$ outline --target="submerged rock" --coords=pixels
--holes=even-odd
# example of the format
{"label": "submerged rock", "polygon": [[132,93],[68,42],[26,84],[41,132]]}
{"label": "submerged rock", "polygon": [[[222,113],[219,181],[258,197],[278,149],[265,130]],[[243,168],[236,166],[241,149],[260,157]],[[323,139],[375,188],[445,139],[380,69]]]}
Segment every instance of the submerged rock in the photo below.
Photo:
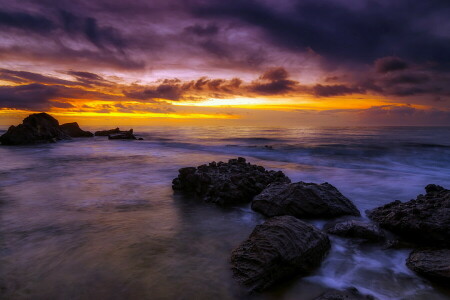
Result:
{"label": "submerged rock", "polygon": [[327,233],[344,237],[351,238],[361,239],[370,242],[379,242],[385,240],[385,235],[378,225],[368,222],[360,220],[347,220],[345,221],[332,222],[325,225],[324,229]]}
{"label": "submerged rock", "polygon": [[374,296],[361,294],[356,288],[352,287],[342,291],[334,290],[328,291],[313,300],[376,300],[376,298],[372,297]]}
{"label": "submerged rock", "polygon": [[339,192],[335,187],[328,183],[317,184],[313,183],[297,182],[299,183],[275,183],[270,185],[260,194],[253,199],[252,205],[252,209],[265,215],[271,217],[271,216],[290,215],[300,218],[331,218],[348,215],[356,216],[360,216],[360,213],[353,203]]}
{"label": "submerged rock", "polygon": [[25,118],[21,124],[17,126],[10,126],[7,132],[0,137],[0,143],[3,145],[23,145],[30,144],[54,142],[65,139],[70,139],[70,136],[65,133],[60,127],[58,121],[47,113],[39,113],[35,114],[32,114]]}
{"label": "submerged rock", "polygon": [[450,247],[450,191],[440,186],[434,185],[427,185],[426,190],[426,195],[419,195],[417,199],[402,203],[398,200],[367,212],[369,218],[379,223],[381,227],[388,229],[407,241],[428,246]]}
{"label": "submerged rock", "polygon": [[95,132],[95,136],[107,136],[113,134],[117,134],[121,132],[119,128],[114,128],[116,129],[105,130],[101,131],[97,131]]}
{"label": "submerged rock", "polygon": [[112,134],[108,135],[108,139],[132,139],[136,140],[137,139],[134,135],[133,133],[133,129],[128,130],[130,131],[119,131],[119,133]]}
{"label": "submerged rock", "polygon": [[258,194],[268,185],[275,182],[290,182],[290,179],[284,175],[281,171],[267,171],[261,166],[254,165],[247,163],[245,159],[241,157],[237,159],[231,159],[228,163],[220,162],[213,162],[208,165],[202,165],[198,167],[189,167],[180,169],[178,177],[173,180],[173,189],[198,196],[205,201],[215,203],[221,205],[227,205],[250,202],[254,196]]}
{"label": "submerged rock", "polygon": [[450,284],[450,249],[441,249],[439,250],[416,250],[412,252],[407,259],[406,265],[412,270],[421,275],[433,281],[443,283]]}
{"label": "submerged rock", "polygon": [[282,216],[269,219],[261,225],[256,226],[249,238],[234,250],[231,257],[232,270],[235,278],[241,283],[248,287],[252,291],[261,291],[268,288],[283,279],[296,275],[304,275],[310,272],[320,264],[330,248],[330,242],[328,236],[317,228],[291,216]]}
{"label": "submerged rock", "polygon": [[95,135],[94,134],[88,131],[83,131],[79,126],[77,122],[72,122],[74,123],[67,123],[60,125],[60,128],[67,134],[72,137],[92,137]]}

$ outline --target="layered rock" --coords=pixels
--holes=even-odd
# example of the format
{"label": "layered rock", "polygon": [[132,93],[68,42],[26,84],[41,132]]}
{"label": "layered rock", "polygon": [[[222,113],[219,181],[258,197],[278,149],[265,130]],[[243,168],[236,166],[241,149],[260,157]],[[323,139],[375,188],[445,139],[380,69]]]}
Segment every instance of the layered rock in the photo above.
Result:
{"label": "layered rock", "polygon": [[408,241],[418,244],[422,244],[427,246],[450,247],[450,190],[444,189],[443,187],[431,184],[426,187],[426,195],[419,195],[417,199],[406,202],[395,201],[367,212],[369,218],[379,223],[381,227],[385,228],[395,233],[402,238]]}
{"label": "layered rock", "polygon": [[254,196],[258,194],[268,185],[275,182],[290,182],[290,179],[284,175],[281,171],[267,171],[264,167],[250,164],[242,157],[237,159],[231,159],[228,163],[222,162],[213,162],[208,165],[202,165],[198,167],[189,167],[180,169],[178,177],[173,180],[173,189],[182,192],[195,195],[207,202],[212,202],[221,205],[227,205],[250,202]]}
{"label": "layered rock", "polygon": [[65,133],[71,137],[92,137],[95,135],[94,134],[88,131],[85,131],[80,128],[77,122],[73,122],[71,123],[67,123],[60,125],[60,127]]}
{"label": "layered rock", "polygon": [[68,135],[61,129],[57,120],[51,116],[45,113],[38,113],[36,114],[32,114],[23,120],[22,124],[15,126],[10,126],[7,132],[0,137],[0,143],[3,145],[23,145],[30,144],[54,142],[65,139],[70,139],[70,136]]}
{"label": "layered rock", "polygon": [[437,250],[416,250],[411,253],[408,258],[406,264],[410,269],[423,276],[433,281],[436,281],[441,283],[450,284],[450,249],[441,249]]}
{"label": "layered rock", "polygon": [[314,299],[315,300],[376,300],[376,298],[372,297],[374,296],[361,294],[357,289],[353,287],[342,291],[335,290],[331,290],[326,292],[320,296]]}
{"label": "layered rock", "polygon": [[232,270],[235,278],[241,283],[246,286],[252,291],[260,291],[268,288],[278,282],[293,275],[304,275],[309,273],[320,264],[330,248],[330,242],[327,235],[313,226],[306,223],[292,216],[282,216],[269,219],[261,225],[256,226],[249,238],[234,250],[231,257]]}
{"label": "layered rock", "polygon": [[324,229],[327,233],[344,237],[360,239],[369,242],[377,242],[384,241],[386,237],[382,230],[375,224],[368,222],[360,220],[347,220],[345,221],[332,222],[325,225]]}
{"label": "layered rock", "polygon": [[313,183],[297,182],[299,183],[276,183],[269,186],[260,194],[253,199],[252,205],[252,209],[265,215],[271,217],[271,216],[290,215],[300,218],[331,218],[348,215],[359,216],[360,214],[358,210],[353,203],[339,192],[335,187],[328,183],[317,184]]}

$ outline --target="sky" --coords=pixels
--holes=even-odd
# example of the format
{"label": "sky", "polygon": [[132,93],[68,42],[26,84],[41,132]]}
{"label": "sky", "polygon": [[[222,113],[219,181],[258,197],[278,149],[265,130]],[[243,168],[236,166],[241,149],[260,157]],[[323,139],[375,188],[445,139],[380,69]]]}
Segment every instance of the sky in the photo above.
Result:
{"label": "sky", "polygon": [[0,125],[11,125],[32,112],[49,112],[61,121],[78,121],[83,124],[237,124],[270,126],[399,125],[450,125],[450,2],[446,0],[235,0],[76,0],[0,0]]}

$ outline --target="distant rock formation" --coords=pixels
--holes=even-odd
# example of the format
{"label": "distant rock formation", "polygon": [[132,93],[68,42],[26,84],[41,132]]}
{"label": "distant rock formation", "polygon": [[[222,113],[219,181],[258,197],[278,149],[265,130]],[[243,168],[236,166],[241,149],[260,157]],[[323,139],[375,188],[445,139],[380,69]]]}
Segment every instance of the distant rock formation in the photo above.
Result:
{"label": "distant rock formation", "polygon": [[0,137],[0,143],[3,145],[25,145],[30,144],[54,142],[65,139],[70,139],[70,136],[60,128],[58,121],[47,113],[36,113],[26,117],[20,125],[16,126],[10,126],[7,132]]}
{"label": "distant rock formation", "polygon": [[116,129],[105,130],[101,131],[97,131],[93,134],[96,136],[108,136],[112,134],[117,134],[121,132],[119,128],[114,128]]}
{"label": "distant rock formation", "polygon": [[261,225],[256,226],[249,238],[234,250],[231,257],[232,270],[235,278],[241,283],[248,287],[252,291],[261,291],[284,279],[294,275],[306,275],[315,268],[318,267],[330,249],[330,242],[327,235],[313,226],[291,216],[282,216],[269,219]]}
{"label": "distant rock formation", "polygon": [[328,183],[317,184],[313,183],[297,182],[299,183],[274,183],[269,186],[253,199],[252,205],[252,209],[265,215],[270,217],[284,215],[291,215],[300,218],[331,218],[348,215],[357,216],[361,214],[353,203],[339,192],[335,187]]}
{"label": "distant rock formation", "polygon": [[208,165],[202,165],[197,167],[188,167],[180,169],[178,177],[173,180],[172,189],[195,195],[207,202],[212,202],[221,205],[231,205],[239,203],[247,203],[251,201],[254,196],[258,194],[268,185],[275,182],[282,182],[289,183],[290,179],[284,175],[281,171],[267,171],[264,167],[250,164],[243,157],[236,159],[230,159],[228,163],[222,162],[213,162]]}
{"label": "distant rock formation", "polygon": [[92,137],[95,135],[94,134],[88,131],[83,131],[79,126],[77,122],[73,122],[71,123],[67,123],[60,125],[60,128],[67,134],[71,137]]}
{"label": "distant rock formation", "polygon": [[431,184],[426,186],[426,195],[419,195],[415,200],[411,200],[407,202],[395,201],[367,212],[369,218],[379,223],[381,227],[389,230],[406,240],[416,244],[445,248],[450,246],[450,191],[438,185]]}
{"label": "distant rock formation", "polygon": [[110,134],[108,135],[108,139],[131,139],[135,140],[138,139],[134,136],[133,132],[133,129],[128,130],[130,131],[119,131],[118,133]]}

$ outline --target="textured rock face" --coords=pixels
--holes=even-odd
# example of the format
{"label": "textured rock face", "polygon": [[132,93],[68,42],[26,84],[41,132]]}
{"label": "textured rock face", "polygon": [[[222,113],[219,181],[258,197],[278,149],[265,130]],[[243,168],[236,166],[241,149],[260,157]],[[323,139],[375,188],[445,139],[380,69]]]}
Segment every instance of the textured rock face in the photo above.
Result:
{"label": "textured rock face", "polygon": [[281,280],[290,276],[306,274],[315,268],[320,264],[330,248],[330,242],[327,235],[313,226],[306,223],[292,216],[282,216],[269,219],[263,224],[256,226],[249,238],[233,251],[231,258],[232,270],[235,278],[241,283],[248,287],[252,291],[261,291],[271,286]]}
{"label": "textured rock face", "polygon": [[395,233],[404,239],[417,244],[423,244],[429,246],[450,247],[450,190],[447,190],[440,186],[434,185],[428,185],[426,188],[426,195],[419,195],[417,199],[402,203],[398,201],[393,202],[367,212],[369,218],[379,223],[381,227],[385,228]]}
{"label": "textured rock face", "polygon": [[51,116],[45,113],[39,113],[37,114],[33,114],[24,119],[22,124],[10,127],[7,132],[0,137],[0,141],[2,145],[21,145],[50,142],[53,142],[64,139],[70,139],[70,137],[61,129],[57,120]]}
{"label": "textured rock face", "polygon": [[342,291],[338,291],[334,290],[326,292],[320,296],[314,299],[315,300],[377,300],[373,296],[361,294],[356,288],[349,288],[349,289]]}
{"label": "textured rock face", "polygon": [[88,131],[83,131],[79,126],[77,122],[72,122],[74,123],[66,123],[61,125],[60,128],[67,134],[71,137],[92,137],[94,136],[93,133],[92,133]]}
{"label": "textured rock face", "polygon": [[252,204],[252,209],[265,215],[271,217],[271,216],[290,215],[300,218],[330,218],[348,215],[359,216],[360,214],[358,210],[352,202],[344,196],[333,186],[327,183],[318,184],[312,183],[299,182],[290,184],[286,183],[280,183],[272,184],[266,188],[263,192],[254,198]]}
{"label": "textured rock face", "polygon": [[133,129],[128,130],[130,131],[119,131],[119,133],[114,134],[110,134],[108,135],[108,139],[133,139],[135,140],[136,138],[133,133]]}
{"label": "textured rock face", "polygon": [[173,189],[198,196],[205,201],[215,203],[221,205],[229,205],[250,202],[254,196],[258,194],[269,184],[275,182],[290,182],[290,179],[284,175],[281,171],[266,171],[263,167],[247,163],[243,157],[236,159],[231,159],[228,163],[220,162],[213,162],[208,165],[202,165],[198,167],[189,167],[180,169],[178,177],[173,180]]}
{"label": "textured rock face", "polygon": [[119,128],[114,128],[116,129],[105,130],[101,131],[97,131],[95,132],[95,136],[107,136],[113,134],[117,134],[121,132]]}
{"label": "textured rock face", "polygon": [[439,282],[441,283],[450,284],[450,249],[441,249],[439,250],[417,250],[412,252],[408,258],[406,263],[408,267],[412,270],[425,277],[433,281]]}
{"label": "textured rock face", "polygon": [[347,221],[333,222],[325,225],[324,229],[327,233],[350,238],[355,238],[364,240],[370,242],[377,242],[385,240],[385,236],[381,229],[377,225],[372,223],[359,220],[349,220]]}

